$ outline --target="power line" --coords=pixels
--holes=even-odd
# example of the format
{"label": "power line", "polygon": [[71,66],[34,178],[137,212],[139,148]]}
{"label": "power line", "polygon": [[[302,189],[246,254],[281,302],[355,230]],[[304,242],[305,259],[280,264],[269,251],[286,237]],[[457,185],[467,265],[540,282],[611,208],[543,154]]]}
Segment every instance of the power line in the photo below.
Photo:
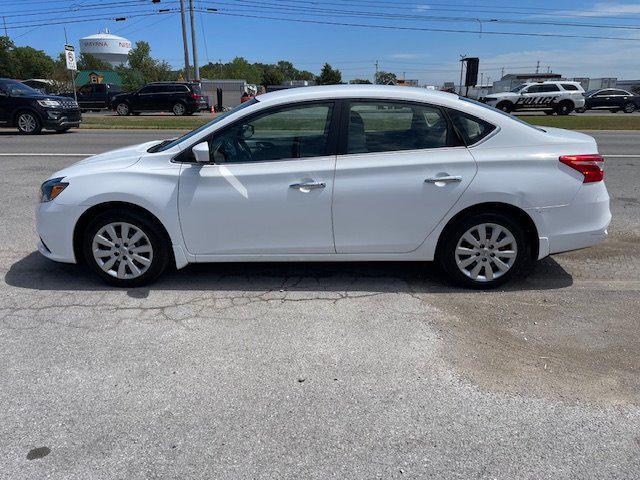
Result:
{"label": "power line", "polygon": [[78,19],[77,16],[75,20],[71,19],[63,19],[59,21],[52,21],[53,19],[44,23],[30,23],[26,25],[22,25],[26,22],[16,22],[11,26],[6,27],[9,29],[17,29],[46,26],[79,23],[84,23],[94,21],[102,21],[107,20],[116,21],[120,18],[135,18],[143,16],[163,15],[166,14],[175,13],[177,10],[169,10],[165,12],[137,13],[124,12],[115,17],[97,17]]}
{"label": "power line", "polygon": [[214,11],[206,10],[205,13],[244,18],[251,18],[263,20],[271,20],[311,24],[372,28],[392,30],[411,31],[423,31],[447,33],[464,33],[506,36],[522,36],[552,38],[571,38],[628,41],[640,41],[640,38],[624,37],[615,37],[591,35],[580,35],[553,33],[521,32],[489,31],[483,31],[463,29],[420,27],[392,25],[366,24],[347,22],[327,21],[307,19],[275,17],[264,15],[254,15],[247,13],[229,13],[229,10],[219,11]]}

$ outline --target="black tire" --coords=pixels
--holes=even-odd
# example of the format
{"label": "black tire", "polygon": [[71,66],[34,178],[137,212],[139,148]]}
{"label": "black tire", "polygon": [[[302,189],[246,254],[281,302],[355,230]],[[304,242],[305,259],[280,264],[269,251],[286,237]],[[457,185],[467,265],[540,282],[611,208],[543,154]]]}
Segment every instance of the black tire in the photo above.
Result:
{"label": "black tire", "polygon": [[[524,227],[517,220],[505,214],[499,213],[480,213],[464,217],[446,229],[442,240],[439,245],[436,259],[449,279],[456,285],[474,289],[490,289],[500,286],[514,277],[527,272],[532,263],[531,246],[528,242]],[[508,270],[496,278],[488,281],[485,277],[475,281],[470,275],[464,273],[458,266],[456,258],[456,250],[458,246],[458,242],[462,240],[463,235],[475,226],[482,224],[495,224],[505,229],[514,237],[516,248],[516,257]],[[480,264],[491,260],[478,255],[478,260],[468,265],[471,269]],[[485,248],[487,256],[496,251],[494,246],[487,243],[481,243]],[[483,266],[484,277],[489,276]],[[467,257],[463,260],[474,258],[474,254]],[[495,271],[498,275],[497,265],[495,265]]]}
{"label": "black tire", "polygon": [[624,105],[623,110],[624,113],[632,113],[636,110],[636,106],[633,102],[629,102]]}
{"label": "black tire", "polygon": [[555,111],[551,110],[544,110],[544,112],[546,115],[550,115],[550,116],[555,114]]}
{"label": "black tire", "polygon": [[[138,287],[153,282],[166,269],[171,257],[169,242],[163,229],[154,219],[142,214],[124,209],[114,209],[99,214],[88,224],[82,237],[82,248],[85,262],[102,280],[111,285],[124,288]],[[111,223],[126,222],[143,232],[148,239],[152,249],[151,263],[145,272],[134,278],[119,278],[104,271],[94,258],[93,251],[93,239],[100,230]],[[132,270],[125,267],[131,274]]]}
{"label": "black tire", "polygon": [[513,103],[508,101],[503,101],[499,103],[498,103],[496,107],[498,109],[506,113],[510,113],[513,111],[514,107]]}
{"label": "black tire", "polygon": [[172,110],[173,114],[177,116],[182,116],[186,115],[187,110],[185,105],[181,102],[177,102],[173,105]]}
{"label": "black tire", "polygon": [[558,105],[555,110],[558,115],[568,115],[572,112],[574,108],[574,104],[570,101],[561,101]]}
{"label": "black tire", "polygon": [[116,106],[115,110],[118,115],[123,116],[128,116],[131,112],[129,105],[125,102],[121,102],[116,105]]}
{"label": "black tire", "polygon": [[38,115],[33,112],[29,111],[22,111],[17,114],[15,118],[15,123],[20,133],[26,135],[35,135],[40,133],[42,129],[42,124]]}

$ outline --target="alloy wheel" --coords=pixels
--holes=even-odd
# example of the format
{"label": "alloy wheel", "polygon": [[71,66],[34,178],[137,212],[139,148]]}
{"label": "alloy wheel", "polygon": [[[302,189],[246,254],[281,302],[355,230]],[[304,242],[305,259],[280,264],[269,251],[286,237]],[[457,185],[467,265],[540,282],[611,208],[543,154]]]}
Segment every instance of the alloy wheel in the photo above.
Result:
{"label": "alloy wheel", "polygon": [[107,274],[118,279],[135,279],[146,273],[153,261],[153,248],[148,236],[137,226],[124,222],[114,222],[106,225],[98,230],[94,236],[92,244],[93,257],[98,266]]}
{"label": "alloy wheel", "polygon": [[624,112],[627,113],[632,113],[634,112],[636,108],[634,104],[633,103],[629,103],[624,106]]}
{"label": "alloy wheel", "polygon": [[26,133],[32,133],[36,130],[37,126],[37,121],[33,115],[29,113],[24,113],[19,116],[18,121],[18,126],[20,130]]}
{"label": "alloy wheel", "polygon": [[516,260],[518,252],[517,243],[514,236],[506,227],[493,223],[483,223],[474,226],[467,230],[458,241],[455,251],[455,262],[461,272],[474,281],[483,283],[492,281],[506,274],[512,267]]}
{"label": "alloy wheel", "polygon": [[126,104],[122,103],[117,105],[116,110],[118,114],[124,116],[128,115],[129,111],[129,107]]}
{"label": "alloy wheel", "polygon": [[186,110],[184,106],[182,104],[178,103],[176,103],[173,107],[173,111],[174,115],[179,116],[184,115]]}

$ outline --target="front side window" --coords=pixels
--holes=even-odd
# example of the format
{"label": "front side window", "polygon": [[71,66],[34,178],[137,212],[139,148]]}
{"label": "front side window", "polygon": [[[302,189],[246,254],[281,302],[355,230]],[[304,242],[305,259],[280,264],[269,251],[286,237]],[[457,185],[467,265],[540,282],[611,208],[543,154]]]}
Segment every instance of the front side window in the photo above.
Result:
{"label": "front side window", "polygon": [[0,83],[0,88],[10,96],[22,96],[41,95],[41,92],[30,87],[20,82],[12,80],[8,80]]}
{"label": "front side window", "polygon": [[78,93],[84,94],[88,94],[92,92],[92,87],[94,86],[90,84],[86,84],[79,88]]}
{"label": "front side window", "polygon": [[452,109],[447,109],[452,122],[462,137],[467,146],[473,145],[489,135],[497,127],[472,115]]}
{"label": "front side window", "polygon": [[450,134],[447,122],[441,110],[435,107],[424,105],[384,101],[378,102],[351,102],[349,114],[347,153],[352,154],[410,150],[445,147],[455,145],[454,140]]}
{"label": "front side window", "polygon": [[323,156],[327,154],[328,139],[333,108],[333,102],[284,107],[259,115],[237,123],[209,140],[209,149],[213,163],[236,163],[259,162]]}
{"label": "front side window", "polygon": [[605,97],[613,95],[611,90],[602,90],[593,95],[596,97]]}

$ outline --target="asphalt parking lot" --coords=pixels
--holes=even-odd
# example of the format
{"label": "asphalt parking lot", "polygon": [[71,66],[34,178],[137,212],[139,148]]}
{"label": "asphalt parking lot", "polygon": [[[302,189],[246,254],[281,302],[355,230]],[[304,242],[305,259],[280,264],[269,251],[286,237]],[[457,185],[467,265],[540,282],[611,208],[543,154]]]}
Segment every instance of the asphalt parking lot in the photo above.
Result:
{"label": "asphalt parking lot", "polygon": [[606,180],[612,199],[613,220],[608,240],[597,247],[547,258],[526,278],[496,292],[471,292],[448,287],[433,268],[420,264],[394,263],[196,265],[168,275],[147,289],[121,290],[103,286],[81,267],[51,263],[35,252],[34,208],[40,183],[58,169],[91,154],[147,140],[174,136],[177,132],[93,130],[28,137],[0,130],[3,201],[0,206],[0,478],[19,479],[329,478],[632,479],[640,476],[640,132],[592,132],[608,160]]}

